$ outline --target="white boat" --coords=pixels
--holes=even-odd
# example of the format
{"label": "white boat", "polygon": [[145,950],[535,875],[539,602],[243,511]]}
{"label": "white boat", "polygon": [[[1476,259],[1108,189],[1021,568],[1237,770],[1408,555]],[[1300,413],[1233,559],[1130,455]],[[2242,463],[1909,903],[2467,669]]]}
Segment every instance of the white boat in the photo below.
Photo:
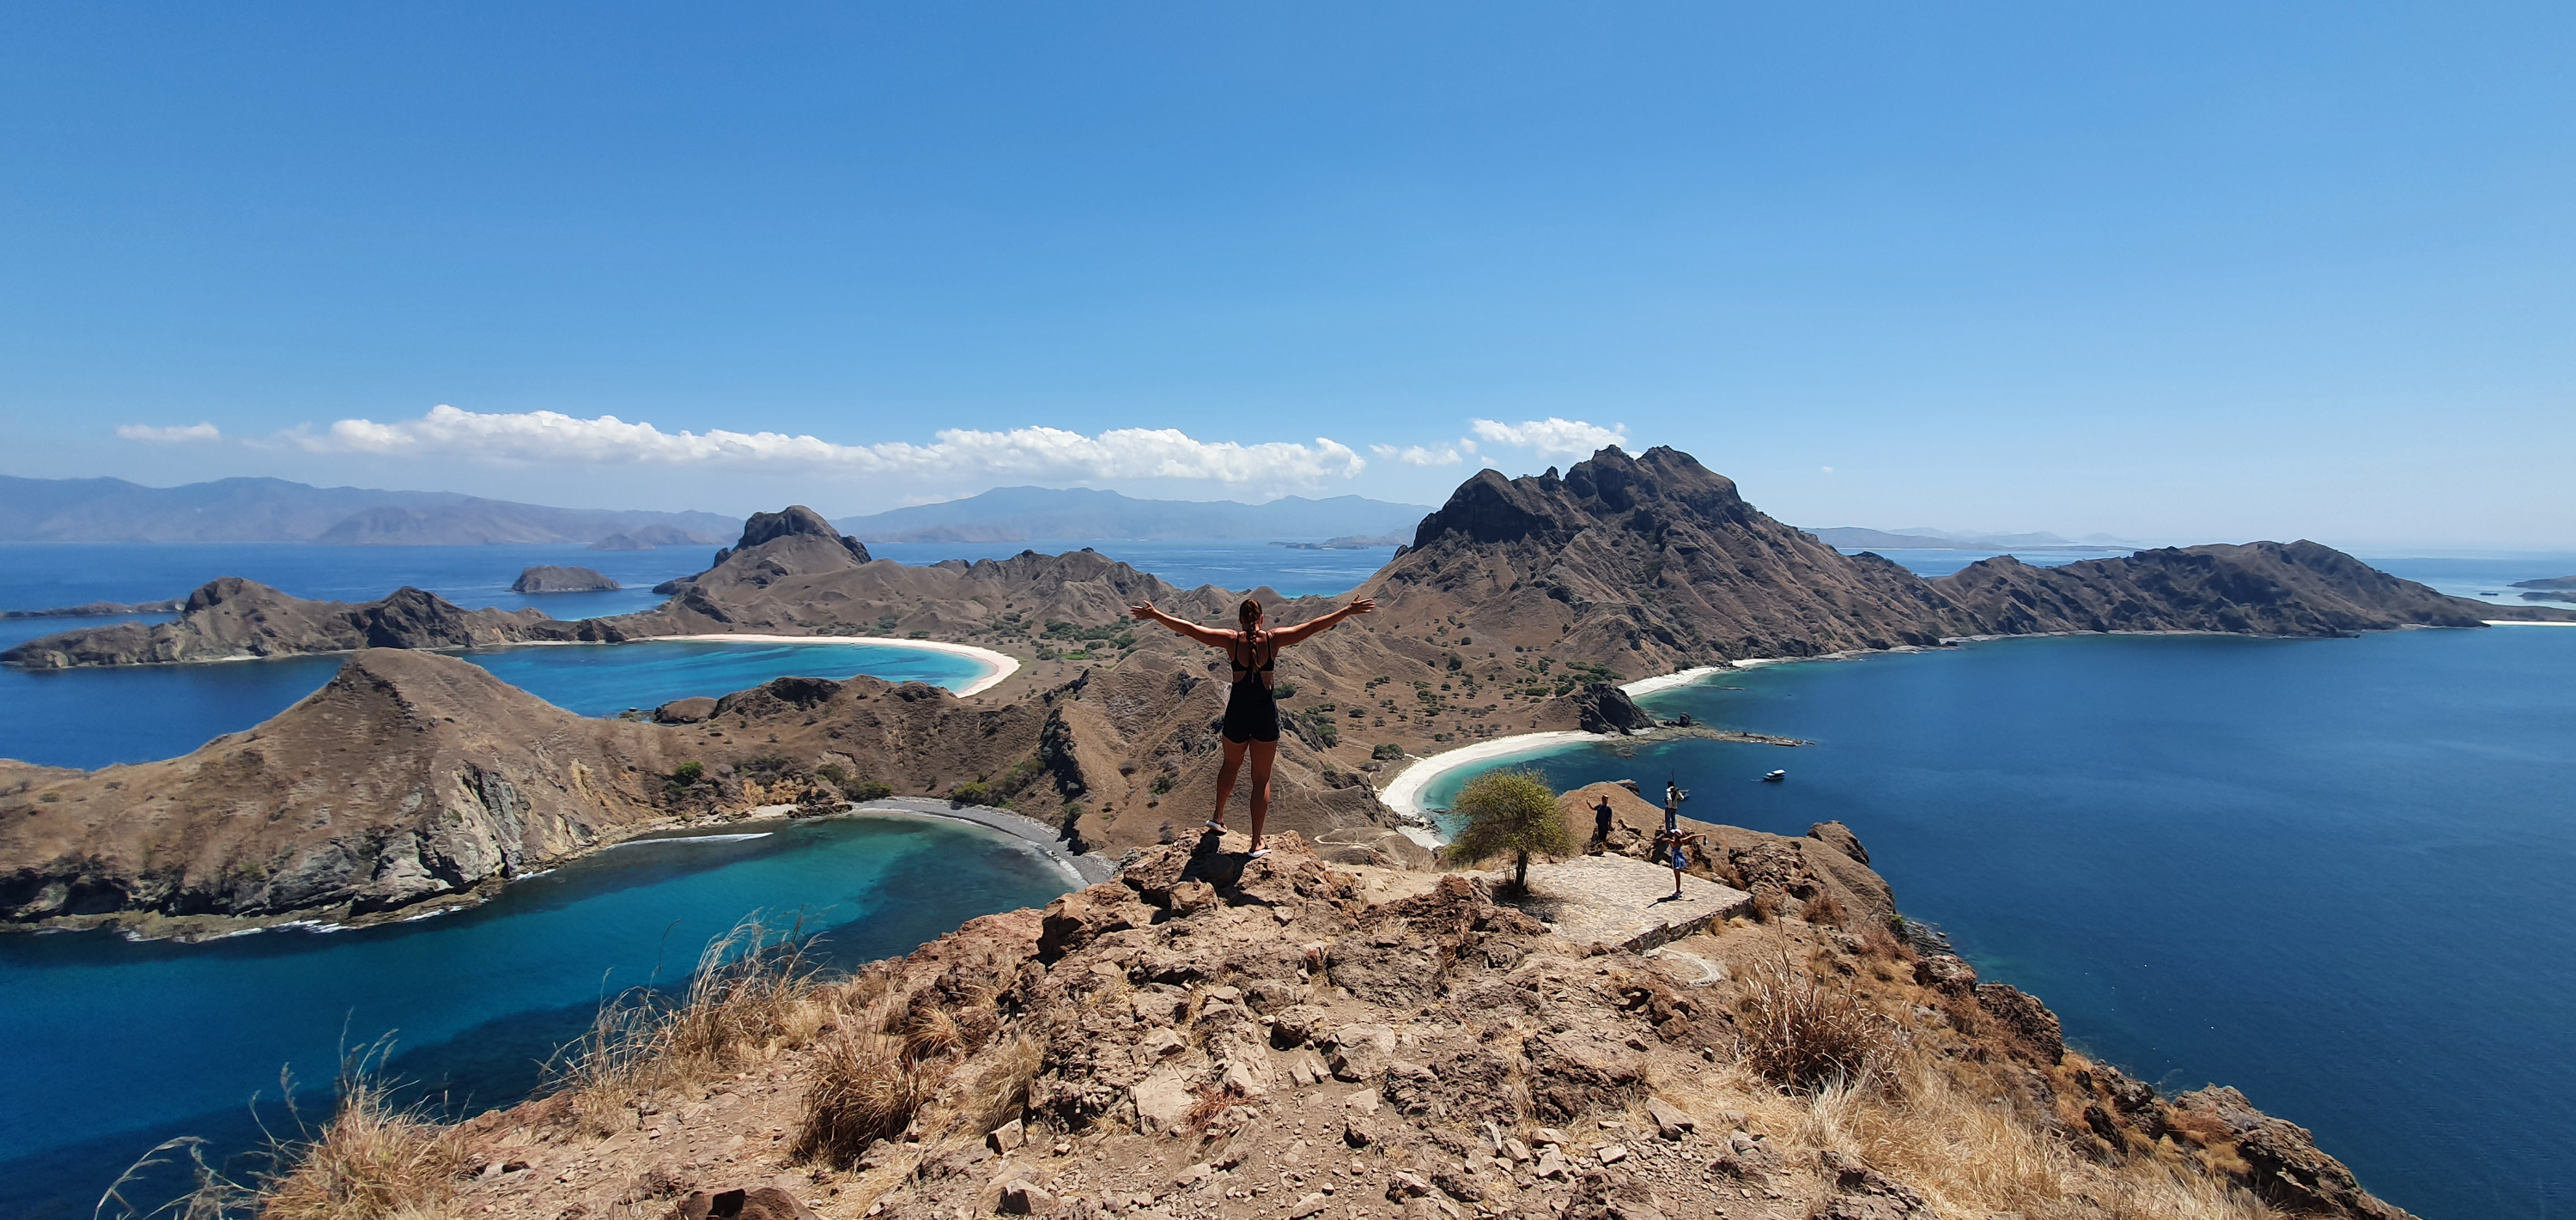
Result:
{"label": "white boat", "polygon": [[1785,769],[1776,769],[1761,777],[1761,782],[1771,783],[1784,782],[1786,775]]}

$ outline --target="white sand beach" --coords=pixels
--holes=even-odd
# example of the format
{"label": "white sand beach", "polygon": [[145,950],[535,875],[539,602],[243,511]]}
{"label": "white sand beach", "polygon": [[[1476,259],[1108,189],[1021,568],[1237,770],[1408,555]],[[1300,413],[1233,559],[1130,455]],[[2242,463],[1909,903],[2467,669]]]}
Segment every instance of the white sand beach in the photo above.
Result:
{"label": "white sand beach", "polygon": [[1006,654],[990,649],[936,640],[858,636],[799,636],[739,633],[735,634],[699,634],[640,638],[629,642],[661,641],[867,645],[917,649],[967,657],[988,666],[989,672],[955,693],[961,697],[976,695],[1002,682],[1020,667],[1020,662]]}

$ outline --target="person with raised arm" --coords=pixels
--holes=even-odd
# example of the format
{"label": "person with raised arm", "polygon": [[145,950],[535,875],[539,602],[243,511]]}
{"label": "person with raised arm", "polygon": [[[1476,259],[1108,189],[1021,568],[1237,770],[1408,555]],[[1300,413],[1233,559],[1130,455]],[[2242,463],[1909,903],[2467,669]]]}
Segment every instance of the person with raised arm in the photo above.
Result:
{"label": "person with raised arm", "polygon": [[1222,834],[1229,799],[1246,756],[1251,759],[1251,857],[1266,855],[1261,843],[1270,800],[1270,783],[1280,736],[1280,721],[1274,691],[1277,650],[1305,641],[1353,616],[1373,612],[1375,601],[1365,598],[1295,626],[1272,630],[1263,627],[1263,608],[1256,599],[1245,598],[1238,607],[1239,630],[1223,630],[1192,623],[1157,609],[1150,601],[1130,608],[1133,618],[1161,623],[1180,635],[1225,652],[1232,668],[1231,685],[1221,727],[1223,760],[1217,784],[1214,815],[1205,823],[1210,831]]}

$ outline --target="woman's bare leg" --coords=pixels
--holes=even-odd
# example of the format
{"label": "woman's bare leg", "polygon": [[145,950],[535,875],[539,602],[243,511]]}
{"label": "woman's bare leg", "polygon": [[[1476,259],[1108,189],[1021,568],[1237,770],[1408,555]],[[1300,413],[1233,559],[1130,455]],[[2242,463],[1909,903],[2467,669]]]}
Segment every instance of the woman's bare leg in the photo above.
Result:
{"label": "woman's bare leg", "polygon": [[1251,810],[1251,850],[1259,851],[1271,797],[1271,778],[1278,746],[1276,741],[1250,743],[1252,793],[1250,798]]}
{"label": "woman's bare leg", "polygon": [[[1214,812],[1210,820],[1220,826],[1224,825],[1228,806],[1249,743],[1235,741],[1220,736],[1223,758],[1216,788]],[[1255,827],[1257,836],[1261,804],[1257,800]],[[1256,773],[1266,777],[1267,768],[1263,767]]]}

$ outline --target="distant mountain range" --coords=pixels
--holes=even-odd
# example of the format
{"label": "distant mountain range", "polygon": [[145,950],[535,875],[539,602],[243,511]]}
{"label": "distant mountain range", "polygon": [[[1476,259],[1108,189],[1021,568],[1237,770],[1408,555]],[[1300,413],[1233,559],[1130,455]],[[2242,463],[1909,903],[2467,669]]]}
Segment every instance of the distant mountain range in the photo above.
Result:
{"label": "distant mountain range", "polygon": [[713,545],[734,536],[740,521],[712,513],[567,509],[493,500],[452,493],[317,487],[273,478],[233,478],[157,489],[114,478],[36,479],[0,476],[0,542],[307,542],[330,545],[466,545],[508,543],[595,543],[619,534],[669,545]]}
{"label": "distant mountain range", "polygon": [[1959,533],[1927,527],[1887,530],[1852,527],[1833,527],[1806,531],[1825,543],[1843,549],[1954,549],[2093,550],[2134,546],[2138,544],[2103,534],[2089,535],[2079,540],[2044,532],[1988,535]]}
{"label": "distant mountain range", "polygon": [[1273,540],[1400,534],[1406,539],[1431,508],[1349,496],[1315,499],[1291,496],[1261,504],[1137,499],[1106,490],[1052,489],[1024,486],[993,489],[969,498],[866,515],[835,518],[836,526],[864,543],[932,542],[977,543],[1052,540],[1256,539]]}

